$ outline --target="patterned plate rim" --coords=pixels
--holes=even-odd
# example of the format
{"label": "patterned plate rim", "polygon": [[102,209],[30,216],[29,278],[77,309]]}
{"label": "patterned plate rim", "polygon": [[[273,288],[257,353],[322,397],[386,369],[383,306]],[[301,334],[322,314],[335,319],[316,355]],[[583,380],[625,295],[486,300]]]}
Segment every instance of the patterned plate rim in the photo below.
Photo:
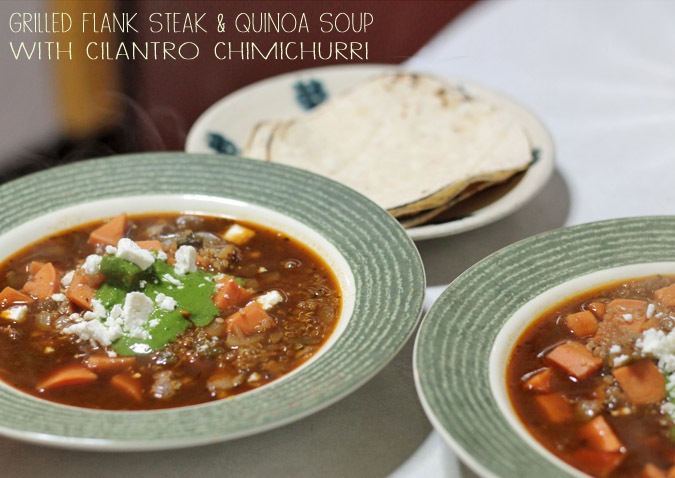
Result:
{"label": "patterned plate rim", "polygon": [[[478,84],[470,80],[428,72],[432,75],[454,84],[461,85],[468,93],[492,102],[508,110],[520,119],[524,129],[532,144],[533,152],[533,163],[516,186],[502,197],[463,217],[443,223],[423,225],[407,229],[407,233],[416,241],[443,237],[469,231],[494,222],[514,212],[523,206],[543,188],[553,173],[555,159],[555,147],[550,133],[540,119],[522,104],[495,90]],[[355,84],[376,75],[394,71],[408,72],[405,66],[381,64],[348,64],[326,66],[294,71],[266,78],[241,88],[220,99],[203,112],[191,127],[186,139],[185,148],[187,152],[203,153],[211,150],[204,138],[209,131],[222,129],[218,118],[233,104],[254,96],[285,83],[294,84],[300,81],[317,79],[321,82],[336,80],[344,74],[354,78],[349,80]],[[266,119],[261,117],[258,121]]]}

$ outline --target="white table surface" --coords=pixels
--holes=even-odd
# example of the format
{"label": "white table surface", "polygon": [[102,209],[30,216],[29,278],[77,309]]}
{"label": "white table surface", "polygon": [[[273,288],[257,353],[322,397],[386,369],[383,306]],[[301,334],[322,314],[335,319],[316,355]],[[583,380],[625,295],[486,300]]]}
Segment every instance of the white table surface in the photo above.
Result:
{"label": "white table surface", "polygon": [[[428,273],[427,307],[458,274],[486,255],[521,238],[562,226],[616,217],[675,213],[675,2],[667,0],[486,0],[457,20],[405,64],[410,68],[465,78],[503,92],[530,108],[547,124],[557,145],[557,169],[545,189],[521,210],[495,224],[457,236],[418,243]],[[80,452],[46,448],[0,438],[0,476],[105,477],[143,476],[246,477],[330,477],[455,478],[476,476],[464,467],[429,424],[417,399],[412,376],[412,339],[385,369],[358,391],[327,409],[291,425],[241,440],[177,451],[123,454]]]}

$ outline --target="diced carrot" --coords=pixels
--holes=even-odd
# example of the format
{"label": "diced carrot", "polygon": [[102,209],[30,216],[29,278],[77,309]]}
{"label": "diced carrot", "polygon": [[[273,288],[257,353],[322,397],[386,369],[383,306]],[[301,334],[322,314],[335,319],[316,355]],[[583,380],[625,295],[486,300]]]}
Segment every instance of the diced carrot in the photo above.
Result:
{"label": "diced carrot", "polygon": [[667,287],[659,289],[654,292],[654,296],[656,300],[662,304],[669,306],[675,306],[675,283]]}
{"label": "diced carrot", "polygon": [[574,335],[581,337],[595,334],[598,328],[598,322],[593,312],[587,310],[567,315],[565,319],[566,325]]}
{"label": "diced carrot", "polygon": [[0,308],[4,308],[9,307],[15,305],[25,305],[33,302],[33,298],[16,290],[11,287],[5,287],[0,294]]}
{"label": "diced carrot", "polygon": [[120,239],[124,236],[127,225],[127,217],[125,213],[123,213],[91,232],[89,239],[89,244],[93,245],[116,246]]}
{"label": "diced carrot", "polygon": [[626,324],[627,328],[639,333],[643,332],[645,330],[652,328],[659,328],[659,321],[655,318],[648,319],[644,318],[642,319],[634,320]]}
{"label": "diced carrot", "polygon": [[578,449],[569,457],[572,464],[581,470],[593,476],[600,478],[608,477],[622,462],[626,458],[626,453],[613,453],[597,451],[586,449]]}
{"label": "diced carrot", "polygon": [[205,264],[204,261],[204,257],[200,254],[196,254],[195,260],[195,264],[200,268],[204,268]]}
{"label": "diced carrot", "polygon": [[28,267],[27,268],[27,272],[31,275],[33,276],[37,274],[40,269],[45,265],[45,263],[37,261],[32,261]]}
{"label": "diced carrot", "polygon": [[136,241],[137,245],[143,249],[149,250],[153,250],[159,252],[163,252],[163,248],[159,240],[146,240],[144,241]]}
{"label": "diced carrot", "polygon": [[592,448],[599,451],[612,452],[618,452],[622,450],[623,445],[618,438],[609,424],[603,416],[597,416],[578,430],[580,434]]}
{"label": "diced carrot", "polygon": [[111,385],[124,394],[136,401],[140,402],[143,397],[141,385],[140,381],[134,378],[126,372],[113,376],[110,380]]}
{"label": "diced carrot", "polygon": [[675,478],[675,465],[673,465],[667,470],[666,477],[669,478]]}
{"label": "diced carrot", "polygon": [[588,377],[599,370],[603,362],[600,358],[593,356],[591,352],[583,345],[577,342],[570,342],[565,344],[560,345],[548,354],[547,358],[571,375],[577,378],[582,379]]}
{"label": "diced carrot", "polygon": [[111,357],[104,355],[92,355],[86,359],[86,363],[87,367],[96,371],[101,372],[122,371],[130,368],[135,365],[136,359],[134,356],[115,357]]}
{"label": "diced carrot", "polygon": [[606,307],[619,307],[627,310],[643,308],[647,308],[647,302],[642,300],[636,299],[617,299],[613,299]]}
{"label": "diced carrot", "polygon": [[613,371],[613,375],[628,398],[635,405],[642,405],[659,402],[664,399],[666,395],[665,386],[665,378],[654,362],[648,359],[644,359],[637,362],[618,368]]}
{"label": "diced carrot", "polygon": [[588,306],[588,310],[592,311],[595,314],[598,319],[602,319],[604,317],[606,310],[606,304],[602,302],[593,302]]}
{"label": "diced carrot", "polygon": [[652,463],[647,463],[644,467],[641,472],[640,478],[668,478],[666,472]]}
{"label": "diced carrot", "polygon": [[540,410],[549,421],[556,424],[560,424],[570,421],[573,417],[573,412],[572,407],[568,401],[564,397],[561,393],[552,393],[550,394],[534,396],[534,400]]}
{"label": "diced carrot", "polygon": [[646,312],[648,305],[647,301],[632,299],[614,299],[607,305],[606,310],[609,312],[611,308],[615,312],[623,314],[630,314],[634,316],[634,318],[643,318],[646,316]]}
{"label": "diced carrot", "polygon": [[239,306],[246,302],[251,297],[251,293],[248,290],[241,286],[234,280],[231,278],[227,277],[218,281],[217,284],[223,284],[217,290],[213,297],[214,304],[222,310],[226,310],[235,307]]}
{"label": "diced carrot", "polygon": [[105,278],[100,274],[94,275],[90,275],[78,270],[76,271],[66,292],[66,295],[69,300],[84,309],[92,310],[91,302],[93,299],[97,289],[103,280]]}
{"label": "diced carrot", "polygon": [[263,331],[274,326],[274,321],[261,307],[257,302],[251,302],[237,312],[229,316],[226,320],[228,333],[235,333],[239,332],[245,335],[249,335]]}
{"label": "diced carrot", "polygon": [[25,292],[38,299],[43,300],[58,292],[60,288],[60,275],[51,263],[46,263],[37,273],[36,275],[25,284],[22,290]]}
{"label": "diced carrot", "polygon": [[92,382],[97,380],[97,375],[87,368],[81,365],[69,365],[63,367],[48,377],[37,384],[36,388],[41,391],[65,386]]}
{"label": "diced carrot", "polygon": [[523,385],[525,389],[540,392],[550,392],[552,387],[552,379],[553,375],[552,370],[548,368],[545,368],[532,375],[524,381]]}

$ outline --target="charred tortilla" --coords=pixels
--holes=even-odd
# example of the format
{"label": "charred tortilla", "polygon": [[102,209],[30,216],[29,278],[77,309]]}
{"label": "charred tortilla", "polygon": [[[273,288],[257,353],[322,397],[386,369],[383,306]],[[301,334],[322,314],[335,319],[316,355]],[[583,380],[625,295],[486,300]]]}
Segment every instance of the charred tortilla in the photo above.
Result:
{"label": "charred tortilla", "polygon": [[252,133],[245,156],[283,163],[312,171],[342,182],[369,197],[397,217],[433,217],[433,210],[441,211],[480,188],[469,187],[479,183],[482,188],[504,181],[530,164],[531,146],[520,124],[513,116],[489,103],[466,95],[462,90],[433,77],[409,74],[393,74],[376,78],[320,105],[304,116],[286,121],[263,123]]}

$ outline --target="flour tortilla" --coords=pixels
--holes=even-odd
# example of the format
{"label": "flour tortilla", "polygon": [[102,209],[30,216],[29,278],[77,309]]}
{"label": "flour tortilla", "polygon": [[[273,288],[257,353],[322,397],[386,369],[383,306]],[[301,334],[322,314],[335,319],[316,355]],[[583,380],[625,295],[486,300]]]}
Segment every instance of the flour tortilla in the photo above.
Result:
{"label": "flour tortilla", "polygon": [[268,151],[269,143],[274,132],[281,122],[279,121],[265,121],[257,124],[251,132],[248,139],[244,152],[244,156],[253,159],[261,159],[268,160]]}
{"label": "flour tortilla", "polygon": [[408,228],[426,224],[458,203],[471,196],[494,184],[490,182],[477,182],[468,185],[459,193],[453,197],[447,202],[437,207],[423,211],[407,215],[399,215],[397,218],[404,228]]}
{"label": "flour tortilla", "polygon": [[320,105],[304,116],[291,120],[262,125],[254,131],[245,155],[306,169],[342,182],[369,197],[395,216],[409,216],[425,211],[442,208],[459,200],[461,194],[472,184],[488,185],[505,180],[528,167],[531,159],[531,147],[519,122],[508,113],[484,101],[469,97],[459,89],[433,77],[410,74],[393,74],[376,78]]}

